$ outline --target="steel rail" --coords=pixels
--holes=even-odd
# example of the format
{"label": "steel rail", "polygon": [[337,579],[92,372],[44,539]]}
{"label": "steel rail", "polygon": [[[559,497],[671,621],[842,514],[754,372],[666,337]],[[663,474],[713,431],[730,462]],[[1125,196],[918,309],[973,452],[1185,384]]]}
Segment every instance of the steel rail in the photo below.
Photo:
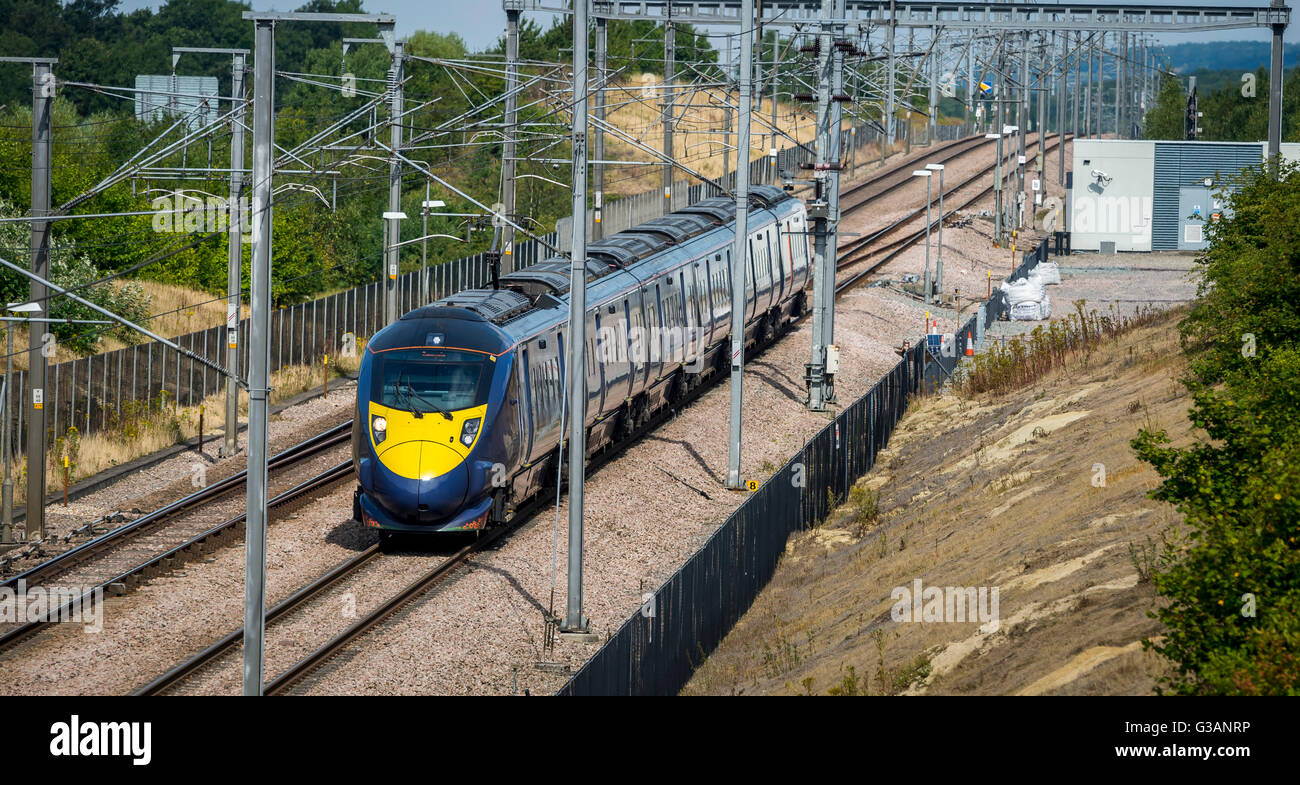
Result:
{"label": "steel rail", "polygon": [[[16,588],[21,580],[28,588],[46,581],[51,577],[78,565],[166,520],[199,507],[215,498],[242,486],[246,478],[246,470],[242,470],[208,486],[60,554],[0,582],[0,588]],[[267,465],[271,470],[287,467],[347,440],[351,427],[351,420],[288,448],[275,456]]]}
{"label": "steel rail", "polygon": [[[895,232],[905,223],[914,219],[925,210],[923,206],[869,236],[852,243],[851,247],[841,253],[837,266],[841,265],[852,266],[881,253],[885,255],[835,286],[837,293],[854,285],[883,265],[897,258],[905,250],[921,240],[925,235],[925,226],[879,248],[867,248],[868,244],[887,234]],[[993,186],[989,185],[977,193],[964,199],[952,209],[959,210],[982,199],[992,190]],[[993,169],[991,165],[949,190],[950,195],[966,187]],[[1059,141],[1044,148],[1044,153],[1054,148]],[[931,223],[932,230],[937,224],[939,219]]]}
{"label": "steel rail", "polygon": [[[365,616],[312,651],[265,685],[264,695],[286,694],[295,684],[367,632],[378,626],[408,604],[445,579],[472,557],[522,525],[550,500],[539,494],[533,501],[517,510],[508,524],[489,531],[439,563]],[[359,570],[381,552],[380,545],[373,545],[365,551],[336,566],[267,611],[267,623],[274,622]],[[242,626],[135,691],[134,695],[157,695],[174,686],[235,646],[242,638]],[[699,385],[674,405],[663,407],[637,432],[593,456],[586,472],[591,474],[675,415],[678,409],[692,402],[724,377],[719,373],[713,382]],[[868,273],[870,268],[835,286],[837,294],[849,288]],[[765,339],[760,335],[756,340],[758,353],[777,342],[783,332]],[[899,167],[881,174],[888,179],[912,165],[900,162]],[[949,160],[977,147],[982,137],[975,144],[966,146],[943,160]],[[924,234],[923,230],[899,242],[906,248]],[[907,180],[901,179],[881,190],[878,196],[902,186]],[[874,196],[847,208],[846,213],[859,209]],[[986,173],[987,169],[952,190],[959,189]],[[964,202],[962,206],[982,197],[986,190]],[[945,149],[951,149],[971,139],[950,143]],[[798,323],[808,316],[806,311],[791,322]],[[884,231],[891,231],[901,225],[901,220]]]}
{"label": "steel rail", "polygon": [[[245,512],[216,525],[155,556],[95,585],[57,608],[51,608],[38,619],[25,622],[0,634],[0,651],[53,624],[61,617],[70,617],[73,611],[83,609],[112,590],[115,585],[129,586],[173,568],[188,555],[196,555],[221,538],[232,535],[247,517]],[[268,508],[274,508],[295,500],[329,483],[345,478],[353,473],[350,460],[337,465],[329,471],[296,486],[278,495],[268,502]]]}

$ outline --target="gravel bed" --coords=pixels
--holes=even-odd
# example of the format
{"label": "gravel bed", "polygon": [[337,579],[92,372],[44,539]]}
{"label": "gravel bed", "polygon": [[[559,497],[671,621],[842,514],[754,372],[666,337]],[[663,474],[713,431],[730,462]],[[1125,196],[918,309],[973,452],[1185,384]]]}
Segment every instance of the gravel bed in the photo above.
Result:
{"label": "gravel bed", "polygon": [[[564,611],[567,507],[539,512],[497,550],[481,554],[465,569],[416,601],[305,680],[299,691],[314,694],[433,694],[550,692],[566,679],[554,666],[577,669],[596,647],[561,640],[551,652],[541,650],[546,608]],[[725,382],[596,473],[586,484],[585,611],[596,634],[607,637],[711,535],[745,496],[722,488],[726,470],[729,390]],[[0,692],[109,692],[130,690],[242,623],[242,548],[229,548],[123,598],[110,599],[105,631],[90,639],[70,624],[59,629],[62,650],[44,643],[39,657],[16,649],[0,658]],[[744,477],[763,480],[834,415],[810,413],[803,406],[803,364],[807,361],[810,326],[802,325],[746,367],[744,393],[746,418],[742,463]],[[847,292],[836,307],[836,341],[841,346],[840,402],[849,404],[895,363],[894,346],[919,335],[927,308],[917,299],[880,286]],[[310,507],[272,527],[268,540],[268,588],[273,603],[371,543],[374,535],[350,522],[351,484],[343,484]],[[272,629],[266,657],[272,674],[350,623],[351,601],[358,615],[442,556],[442,552],[389,554],[296,618]],[[945,290],[955,285],[982,295],[988,270],[1006,263],[1009,250],[992,248],[990,225],[977,219],[968,227],[945,230]],[[237,691],[235,655],[184,687],[191,693],[231,693]],[[1088,278],[1101,291],[1112,284],[1130,292],[1145,292],[1146,272]],[[925,249],[913,248],[881,270],[882,279],[921,270]],[[1055,154],[1048,154],[1045,180],[1052,194]]]}
{"label": "gravel bed", "polygon": [[[228,458],[215,458],[221,441],[214,439],[205,444],[205,458],[190,451],[180,453],[159,463],[124,476],[117,481],[69,503],[67,507],[57,504],[46,507],[47,531],[52,538],[61,538],[72,530],[109,513],[118,511],[130,513],[128,519],[151,511],[194,492],[193,478],[197,467],[201,467],[207,483],[211,484],[244,470],[247,459],[247,430],[237,436],[241,453]],[[285,409],[270,418],[268,429],[272,455],[351,418],[356,382],[349,380],[338,380],[329,398],[316,397]],[[34,555],[14,564],[15,571],[29,569],[44,559],[84,542],[83,538],[75,538],[69,543],[60,542],[45,548],[45,556],[38,558]]]}
{"label": "gravel bed", "polygon": [[[147,583],[125,597],[106,597],[102,631],[93,634],[77,624],[60,624],[0,654],[0,694],[120,694],[130,692],[243,624],[243,545],[221,549],[200,560]],[[354,482],[347,480],[317,494],[312,501],[280,518],[273,512],[267,540],[267,582],[268,608],[328,570],[374,543],[376,534],[349,520]]]}

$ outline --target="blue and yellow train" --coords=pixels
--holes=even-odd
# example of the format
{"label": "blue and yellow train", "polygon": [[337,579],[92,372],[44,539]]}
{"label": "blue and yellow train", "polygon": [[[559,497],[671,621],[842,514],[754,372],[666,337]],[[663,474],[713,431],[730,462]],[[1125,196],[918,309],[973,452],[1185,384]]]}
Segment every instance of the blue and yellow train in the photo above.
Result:
{"label": "blue and yellow train", "polygon": [[[372,337],[361,362],[353,432],[353,458],[360,485],[354,496],[354,518],[382,533],[471,531],[504,521],[519,505],[556,481],[568,331],[570,262],[559,257],[501,276],[500,288],[467,290],[408,313]],[[719,196],[588,245],[586,304],[587,448],[589,456],[639,432],[661,408],[675,404],[711,376],[728,369],[731,316],[730,261],[734,241],[735,201]],[[751,189],[745,312],[747,343],[769,341],[803,312],[811,262],[805,206],[777,187],[762,186]]]}

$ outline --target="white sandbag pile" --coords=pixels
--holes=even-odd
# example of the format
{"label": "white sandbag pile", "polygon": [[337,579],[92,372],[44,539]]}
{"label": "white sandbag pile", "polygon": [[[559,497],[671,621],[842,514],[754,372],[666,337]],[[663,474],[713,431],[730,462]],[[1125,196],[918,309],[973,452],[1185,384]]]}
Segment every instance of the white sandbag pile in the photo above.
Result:
{"label": "white sandbag pile", "polygon": [[1046,284],[1041,276],[1031,275],[1027,278],[1009,282],[1005,281],[1000,285],[1009,306],[1009,319],[1014,320],[1040,320],[1049,319],[1051,315],[1051,303],[1046,291]]}
{"label": "white sandbag pile", "polygon": [[1041,262],[1030,271],[1029,276],[1040,278],[1045,285],[1061,285],[1061,280],[1060,273],[1058,264],[1054,262]]}
{"label": "white sandbag pile", "polygon": [[1009,318],[1012,320],[1033,321],[1050,319],[1052,312],[1050,298],[1045,297],[1042,301],[1027,300],[1014,304],[1011,308]]}
{"label": "white sandbag pile", "polygon": [[1028,300],[1039,301],[1046,297],[1046,285],[1041,278],[1030,277],[1012,281],[1004,281],[1000,286],[1008,300],[1008,304],[1013,306],[1017,303]]}

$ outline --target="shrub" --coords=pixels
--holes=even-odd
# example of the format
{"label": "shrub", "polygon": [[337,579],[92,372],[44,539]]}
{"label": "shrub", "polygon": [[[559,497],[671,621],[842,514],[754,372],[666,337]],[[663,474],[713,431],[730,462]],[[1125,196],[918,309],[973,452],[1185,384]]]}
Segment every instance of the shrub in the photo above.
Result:
{"label": "shrub", "polygon": [[1189,421],[1206,436],[1186,448],[1171,447],[1165,431],[1142,429],[1132,443],[1138,455],[1161,475],[1162,483],[1150,496],[1176,505],[1190,531],[1187,548],[1155,570],[1151,580],[1167,602],[1153,614],[1168,628],[1163,642],[1150,647],[1177,666],[1162,686],[1181,694],[1298,694],[1296,653],[1300,645],[1300,499],[1293,491],[1300,479],[1300,343],[1296,338],[1300,317],[1293,306],[1300,291],[1300,270],[1294,250],[1300,240],[1300,173],[1284,166],[1276,182],[1263,167],[1245,171],[1229,198],[1229,217],[1209,226],[1210,245],[1197,260],[1203,270],[1199,298],[1180,327],[1190,369],[1184,381],[1193,398]]}

